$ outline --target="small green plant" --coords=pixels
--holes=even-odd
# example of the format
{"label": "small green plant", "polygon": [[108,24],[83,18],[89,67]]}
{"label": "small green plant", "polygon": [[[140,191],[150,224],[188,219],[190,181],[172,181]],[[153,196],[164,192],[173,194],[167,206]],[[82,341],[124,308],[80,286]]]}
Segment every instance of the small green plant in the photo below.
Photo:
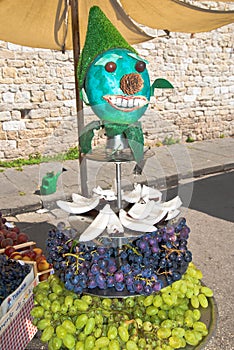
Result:
{"label": "small green plant", "polygon": [[67,160],[71,160],[78,159],[79,155],[79,151],[77,146],[74,147],[69,149],[64,155],[64,159]]}
{"label": "small green plant", "polygon": [[146,147],[150,148],[155,147],[159,147],[163,146],[163,145],[162,141],[158,140],[153,141],[155,142],[148,142],[146,141],[144,145]]}
{"label": "small green plant", "polygon": [[171,135],[170,137],[165,137],[165,138],[162,142],[163,145],[171,145],[179,143],[179,140],[178,139],[174,139]]}
{"label": "small green plant", "polygon": [[226,136],[224,134],[220,134],[220,138],[224,138]]}
{"label": "small green plant", "polygon": [[40,162],[42,158],[42,155],[38,152],[34,154],[30,154],[29,156],[29,160],[33,162],[35,161],[36,162]]}
{"label": "small green plant", "polygon": [[25,196],[27,194],[23,191],[19,191],[19,196]]}
{"label": "small green plant", "polygon": [[188,136],[186,140],[187,143],[191,143],[195,141],[191,136]]}
{"label": "small green plant", "polygon": [[[39,153],[29,155],[28,159],[20,158],[15,160],[9,161],[0,161],[0,168],[15,168],[19,171],[22,171],[23,169],[22,167],[26,165],[30,165],[43,163],[47,163],[52,161],[56,161],[73,160],[78,159],[79,155],[79,151],[77,146],[71,148],[67,151],[66,152],[51,156],[43,156]],[[5,170],[1,169],[0,171],[4,171]]]}

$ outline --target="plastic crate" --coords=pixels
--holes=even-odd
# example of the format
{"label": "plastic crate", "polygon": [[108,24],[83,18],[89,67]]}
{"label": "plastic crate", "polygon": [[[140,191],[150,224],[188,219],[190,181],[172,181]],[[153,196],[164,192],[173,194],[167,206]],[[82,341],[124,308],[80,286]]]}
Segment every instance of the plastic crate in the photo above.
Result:
{"label": "plastic crate", "polygon": [[30,312],[34,304],[33,297],[33,289],[38,283],[38,278],[35,278],[22,294],[17,300],[11,308],[0,320],[0,349],[6,349],[23,350],[27,345],[33,338],[37,331],[37,327],[32,324],[32,318]]}
{"label": "plastic crate", "polygon": [[[2,319],[2,318],[7,312],[11,310],[11,309],[17,301],[27,290],[28,286],[32,283],[35,278],[33,269],[31,267],[31,270],[24,279],[21,283],[16,290],[15,290],[9,295],[4,299],[0,306],[0,323]],[[18,261],[19,264],[22,264],[26,265],[25,262]]]}

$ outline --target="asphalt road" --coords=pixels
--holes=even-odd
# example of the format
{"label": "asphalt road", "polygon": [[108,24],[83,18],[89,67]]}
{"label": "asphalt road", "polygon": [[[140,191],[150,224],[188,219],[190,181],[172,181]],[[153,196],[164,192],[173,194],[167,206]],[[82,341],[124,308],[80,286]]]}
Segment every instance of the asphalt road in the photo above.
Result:
{"label": "asphalt road", "polygon": [[233,248],[234,244],[234,171],[227,173],[219,174],[200,179],[194,182],[190,182],[168,191],[167,194],[168,199],[178,193],[185,204],[187,200],[188,209],[184,209],[184,214],[191,229],[189,244],[190,249],[193,254],[193,262],[200,268],[203,273],[203,282],[213,290],[218,309],[217,326],[216,331],[209,343],[204,348],[204,350],[230,350],[234,349],[234,320],[233,316],[234,308],[234,252]]}

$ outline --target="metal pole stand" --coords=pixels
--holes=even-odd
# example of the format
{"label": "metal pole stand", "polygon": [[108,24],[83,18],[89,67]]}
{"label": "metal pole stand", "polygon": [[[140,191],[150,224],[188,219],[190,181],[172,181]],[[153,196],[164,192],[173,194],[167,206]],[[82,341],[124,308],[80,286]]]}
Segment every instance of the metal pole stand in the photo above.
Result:
{"label": "metal pole stand", "polygon": [[116,165],[116,185],[117,189],[116,187],[117,193],[117,205],[119,211],[122,207],[122,203],[121,188],[121,162],[117,162],[115,163]]}

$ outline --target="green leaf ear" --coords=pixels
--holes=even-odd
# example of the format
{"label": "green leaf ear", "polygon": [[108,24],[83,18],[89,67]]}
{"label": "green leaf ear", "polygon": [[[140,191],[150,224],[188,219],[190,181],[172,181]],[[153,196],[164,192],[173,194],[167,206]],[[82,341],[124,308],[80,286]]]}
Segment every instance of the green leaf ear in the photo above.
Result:
{"label": "green leaf ear", "polygon": [[151,89],[151,96],[155,95],[154,94],[154,90],[155,88],[164,89],[170,89],[174,88],[172,84],[168,81],[167,80],[162,78],[159,78],[155,80],[150,89]]}

